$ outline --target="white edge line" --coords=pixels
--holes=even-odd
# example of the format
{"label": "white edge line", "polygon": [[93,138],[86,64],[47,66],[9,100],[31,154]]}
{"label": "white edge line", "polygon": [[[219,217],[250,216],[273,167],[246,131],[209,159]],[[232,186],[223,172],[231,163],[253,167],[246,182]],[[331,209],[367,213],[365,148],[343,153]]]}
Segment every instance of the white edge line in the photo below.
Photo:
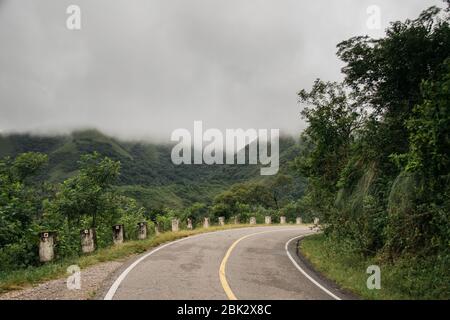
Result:
{"label": "white edge line", "polygon": [[115,294],[121,283],[133,268],[142,261],[156,252],[170,245],[183,241],[187,239],[191,239],[196,236],[190,236],[192,237],[187,237],[173,241],[158,247],[146,254],[141,257],[134,262],[123,271],[120,275],[114,282],[108,291],[104,298],[104,300],[112,300]]}
{"label": "white edge line", "polygon": [[341,300],[341,298],[340,298],[331,292],[319,283],[314,279],[302,268],[301,268],[289,252],[288,247],[290,243],[291,242],[296,239],[304,237],[304,235],[300,236],[297,236],[287,241],[285,245],[285,249],[287,254],[289,258],[297,269],[314,284],[326,293],[332,297],[336,300]]}
{"label": "white edge line", "polygon": [[[141,257],[134,262],[124,270],[111,286],[103,300],[112,300],[121,283],[132,270],[137,265],[145,259],[160,250],[166,247],[179,242],[198,237],[203,236],[214,233],[215,232],[207,232],[205,233],[199,234],[191,236],[188,236],[184,238],[176,240],[160,246],[154,249]],[[240,230],[254,228],[252,227],[247,227],[245,228],[237,228],[226,230],[222,230],[217,232],[224,232]],[[289,230],[288,228],[283,230]],[[271,230],[272,232],[276,230]],[[280,229],[276,231],[281,231]]]}

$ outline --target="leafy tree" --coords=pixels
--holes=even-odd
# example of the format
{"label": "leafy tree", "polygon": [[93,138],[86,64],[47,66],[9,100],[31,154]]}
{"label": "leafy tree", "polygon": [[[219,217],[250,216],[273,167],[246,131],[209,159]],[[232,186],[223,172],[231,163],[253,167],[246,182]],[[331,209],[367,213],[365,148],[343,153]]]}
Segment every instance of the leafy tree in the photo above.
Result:
{"label": "leafy tree", "polygon": [[360,128],[364,118],[364,114],[359,108],[355,101],[347,93],[344,85],[335,83],[326,83],[319,80],[316,80],[311,91],[302,90],[299,94],[300,102],[307,105],[303,110],[301,114],[305,118],[309,125],[304,133],[305,138],[311,145],[307,152],[303,157],[297,158],[297,166],[303,174],[309,177],[317,177],[322,185],[332,191],[336,189],[336,182],[342,169],[349,157],[350,146],[354,139],[356,130]]}
{"label": "leafy tree", "polygon": [[436,252],[447,250],[450,242],[450,150],[450,60],[446,61],[448,73],[443,75],[441,79],[423,81],[422,89],[423,102],[414,107],[411,115],[406,124],[409,132],[409,152],[392,158],[404,166],[403,180],[410,181],[415,186],[413,196],[410,197],[405,210],[398,210],[396,205],[390,209],[390,224],[388,230],[391,240],[387,243],[391,254],[398,254],[405,250],[430,250]]}
{"label": "leafy tree", "polygon": [[47,161],[47,157],[42,154],[29,152],[18,156],[13,160],[9,158],[0,161],[0,246],[17,241],[30,224],[33,218],[39,215],[40,202],[38,189],[40,188],[35,183],[25,181],[30,177],[34,175]]}
{"label": "leafy tree", "polygon": [[280,173],[270,180],[267,186],[268,189],[272,191],[272,196],[275,203],[276,208],[279,209],[282,204],[280,203],[280,199],[282,199],[284,195],[288,192],[289,188],[292,187],[293,182],[293,178],[291,176],[284,174]]}
{"label": "leafy tree", "polygon": [[329,83],[317,80],[310,91],[302,90],[299,94],[300,101],[308,106],[301,113],[309,124],[303,135],[306,146],[296,161],[297,169],[308,178],[307,194],[299,204],[309,211],[317,213],[326,223],[325,234],[349,245],[348,247],[367,255],[386,253],[391,258],[408,252],[413,254],[442,253],[448,242],[450,230],[448,215],[449,207],[448,175],[449,169],[449,90],[448,61],[450,54],[449,1],[446,12],[434,7],[425,10],[417,19],[391,23],[384,38],[354,37],[338,44],[338,55],[345,64],[342,70],[345,77],[343,83]]}
{"label": "leafy tree", "polygon": [[108,199],[108,194],[111,190],[112,185],[119,174],[120,166],[120,162],[114,161],[108,158],[102,158],[100,154],[96,153],[83,155],[79,163],[80,169],[79,174],[66,180],[63,184],[60,192],[58,193],[55,205],[59,213],[71,220],[78,220],[83,216],[91,216],[91,226],[96,228],[97,222],[97,216],[103,213]]}
{"label": "leafy tree", "polygon": [[33,220],[40,216],[42,197],[45,193],[44,187],[29,179],[39,171],[46,163],[47,157],[42,154],[29,152],[18,156],[14,159],[6,158],[0,161],[0,270],[7,267],[14,268],[20,266],[25,266],[35,262],[35,255],[32,251],[35,247],[33,230],[34,231]]}
{"label": "leafy tree", "polygon": [[406,166],[406,170],[413,172],[419,171],[423,176],[435,178],[427,181],[434,181],[441,176],[446,175],[450,172],[450,158],[449,154],[450,146],[450,59],[446,61],[447,69],[447,73],[443,75],[442,79],[434,81],[428,80],[423,82],[422,87],[422,103],[415,106],[409,119],[406,124],[409,134],[409,152],[405,154],[407,162]]}
{"label": "leafy tree", "polygon": [[240,214],[241,212],[240,208],[244,205],[250,208],[255,208],[258,206],[263,206],[269,208],[276,206],[274,199],[273,193],[267,185],[257,182],[251,182],[247,183],[237,184],[216,196],[213,208],[215,215],[222,215],[228,218],[232,216]]}
{"label": "leafy tree", "polygon": [[422,102],[422,98],[419,88],[422,81],[429,79],[437,79],[445,70],[442,63],[450,54],[450,29],[448,23],[448,15],[444,13],[437,7],[431,7],[426,10],[416,19],[403,22],[393,22],[386,32],[386,37],[379,39],[372,39],[366,36],[358,36],[342,42],[338,46],[338,55],[346,65],[342,70],[345,76],[345,84],[352,88],[359,105],[371,113],[376,125],[372,127],[369,137],[370,141],[366,146],[374,150],[371,154],[388,165],[387,157],[395,153],[405,153],[408,149],[408,132],[406,124],[414,106]]}

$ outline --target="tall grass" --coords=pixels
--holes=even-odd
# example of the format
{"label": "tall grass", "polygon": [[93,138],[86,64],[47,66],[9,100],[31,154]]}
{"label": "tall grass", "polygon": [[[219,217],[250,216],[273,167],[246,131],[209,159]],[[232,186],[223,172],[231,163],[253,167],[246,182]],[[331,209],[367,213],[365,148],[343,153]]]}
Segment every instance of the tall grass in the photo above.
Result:
{"label": "tall grass", "polygon": [[[369,257],[350,251],[327,239],[323,234],[305,237],[300,243],[300,251],[312,264],[318,271],[344,288],[365,299],[450,299],[450,280],[448,270],[449,261],[442,258],[430,256],[426,259],[418,259],[412,256],[406,256],[394,263],[389,263],[377,256]],[[381,289],[368,289],[366,283],[369,276],[366,272],[369,265],[379,265],[381,272]]]}

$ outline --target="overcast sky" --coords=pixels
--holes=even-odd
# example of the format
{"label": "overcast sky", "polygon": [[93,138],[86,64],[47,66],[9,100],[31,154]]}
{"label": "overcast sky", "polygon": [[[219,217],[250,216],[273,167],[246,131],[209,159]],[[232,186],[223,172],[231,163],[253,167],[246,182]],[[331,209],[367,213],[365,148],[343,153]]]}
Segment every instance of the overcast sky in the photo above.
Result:
{"label": "overcast sky", "polygon": [[[310,88],[314,79],[341,80],[340,63],[335,55],[337,43],[352,36],[366,34],[377,37],[383,34],[383,30],[372,30],[366,27],[368,6],[375,4],[381,8],[381,28],[385,29],[389,21],[416,17],[421,11],[431,5],[441,5],[441,1],[419,0],[310,0],[85,0],[0,0],[0,131],[60,132],[82,127],[93,127],[122,138],[151,138],[168,140],[173,129],[184,128],[192,130],[194,120],[203,120],[205,128],[278,128],[287,133],[296,134],[305,127],[299,116],[300,109],[296,94],[301,88]],[[81,30],[71,31],[66,28],[66,9],[71,3],[81,7]]]}

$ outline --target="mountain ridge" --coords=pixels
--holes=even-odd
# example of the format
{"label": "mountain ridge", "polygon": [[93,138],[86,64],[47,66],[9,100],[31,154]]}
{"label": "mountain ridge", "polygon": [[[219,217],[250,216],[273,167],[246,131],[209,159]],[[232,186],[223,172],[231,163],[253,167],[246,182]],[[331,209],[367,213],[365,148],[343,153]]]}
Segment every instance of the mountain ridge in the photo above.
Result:
{"label": "mountain ridge", "polygon": [[[234,165],[230,164],[218,165],[195,164],[189,165],[174,165],[171,160],[171,150],[174,144],[164,143],[154,143],[142,141],[125,141],[104,134],[97,130],[91,129],[75,131],[69,134],[52,135],[10,134],[0,134],[0,157],[9,156],[13,157],[24,152],[40,152],[49,155],[49,160],[46,169],[39,175],[40,179],[52,182],[60,182],[77,173],[77,163],[82,154],[91,153],[95,151],[114,160],[121,162],[121,174],[117,182],[117,188],[125,194],[134,197],[147,208],[170,207],[180,207],[197,202],[210,202],[216,194],[235,184],[250,181],[260,181],[266,178],[260,176],[260,165]],[[287,164],[295,155],[300,145],[291,137],[280,137],[280,171],[289,170]]]}

